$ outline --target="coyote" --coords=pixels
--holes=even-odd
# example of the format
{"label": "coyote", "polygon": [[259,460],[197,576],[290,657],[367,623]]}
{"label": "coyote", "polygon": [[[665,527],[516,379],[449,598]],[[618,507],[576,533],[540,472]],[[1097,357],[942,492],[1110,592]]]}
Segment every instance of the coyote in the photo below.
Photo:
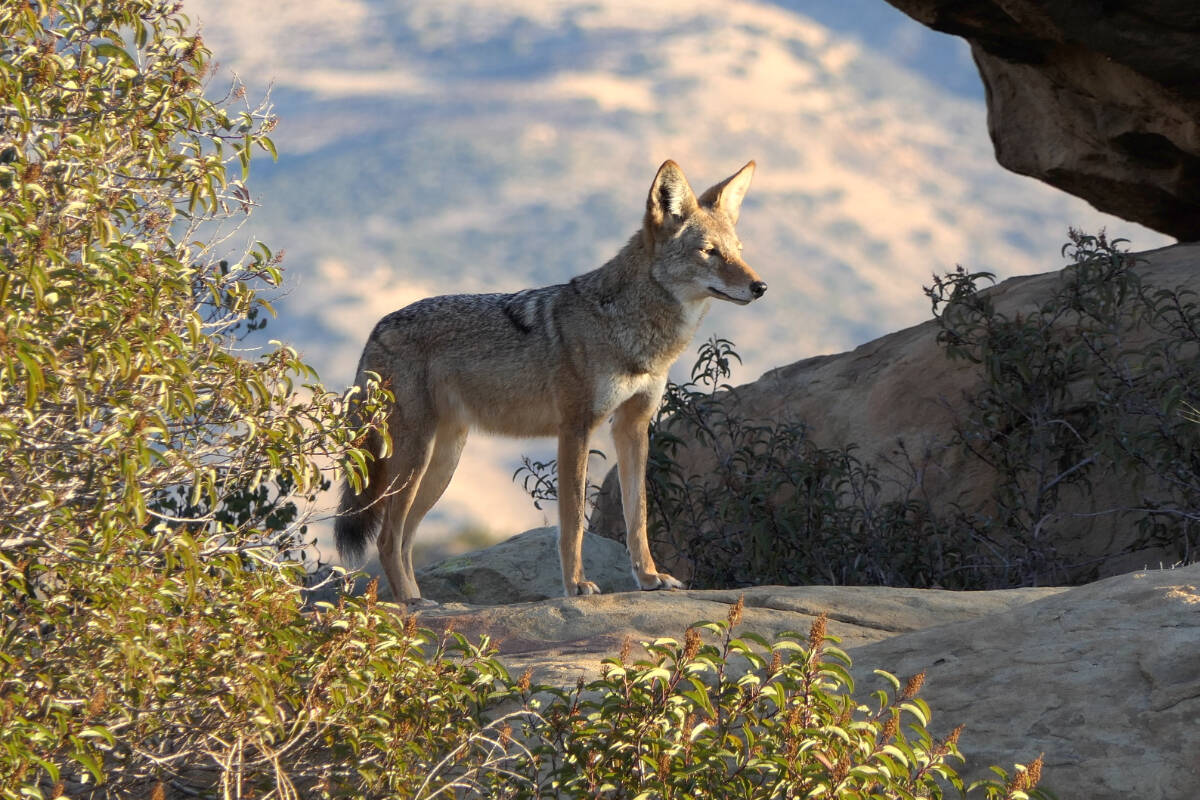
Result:
{"label": "coyote", "polygon": [[388,456],[378,434],[366,446],[376,454],[361,495],[345,482],[335,528],[336,547],[344,561],[358,560],[378,530],[378,552],[396,601],[422,603],[411,562],[416,528],[447,487],[471,427],[514,436],[557,436],[561,568],[566,596],[599,593],[597,585],[584,577],[581,556],[589,437],[601,422],[611,417],[631,565],[643,590],[683,587],[675,577],[658,571],[647,543],[645,481],[649,420],[661,400],[670,366],[689,343],[712,297],[744,305],[763,295],[767,286],[744,260],[734,226],[755,168],[753,161],[697,198],[677,163],[668,160],[659,168],[648,194],[643,226],[610,262],[567,283],[508,294],[452,295],[423,299],[382,318],[369,336],[358,366],[357,381],[362,384],[368,371],[379,375],[395,395],[387,422],[393,449]]}

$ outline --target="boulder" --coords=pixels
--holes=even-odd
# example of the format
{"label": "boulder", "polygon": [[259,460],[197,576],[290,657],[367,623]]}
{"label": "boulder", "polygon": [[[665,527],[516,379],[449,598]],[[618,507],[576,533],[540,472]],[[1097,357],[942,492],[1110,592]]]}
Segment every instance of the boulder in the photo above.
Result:
{"label": "boulder", "polygon": [[1068,0],[887,0],[893,5],[934,30],[961,36],[969,41],[986,90],[989,128],[999,164],[1085,199],[1098,208],[1186,241],[1200,240],[1200,216],[1195,198],[1200,197],[1200,6],[1193,0],[1119,0],[1085,3]]}
{"label": "boulder", "polygon": [[[1045,754],[1043,784],[1064,800],[1193,797],[1200,782],[1200,657],[1200,564],[1172,570],[1142,571],[1067,590],[1056,588],[971,592],[855,587],[762,587],[744,590],[745,613],[739,630],[771,637],[787,629],[805,632],[817,614],[829,614],[829,633],[839,636],[854,662],[858,696],[865,699],[876,686],[875,667],[906,677],[925,670],[923,696],[933,709],[932,733],[943,736],[959,723],[967,725],[959,744],[969,760],[960,772],[971,779],[987,776],[992,763],[1007,768]],[[419,624],[437,629],[450,627],[469,636],[489,635],[513,675],[531,668],[536,681],[567,687],[598,676],[602,659],[616,655],[627,637],[639,644],[663,635],[681,639],[688,623],[725,618],[741,591],[676,591],[600,595],[484,608],[453,604],[419,613]]]}
{"label": "boulder", "polygon": [[[737,387],[721,401],[736,415],[748,420],[800,421],[810,425],[809,436],[824,449],[856,444],[858,458],[879,467],[883,486],[904,486],[919,474],[921,494],[937,512],[952,508],[978,508],[990,493],[995,477],[990,468],[954,444],[955,427],[963,412],[964,395],[982,384],[982,368],[965,360],[949,360],[937,340],[938,324],[932,320],[873,340],[849,352],[809,358],[769,371],[756,381]],[[1099,482],[1091,493],[1078,493],[1065,499],[1055,523],[1056,550],[1063,563],[1085,564],[1080,574],[1060,575],[1043,582],[1077,581],[1123,573],[1140,567],[1174,563],[1182,556],[1173,550],[1153,546],[1130,550],[1138,532],[1121,517],[1102,513],[1117,505],[1140,506],[1134,486]],[[1139,254],[1138,273],[1147,284],[1162,288],[1200,290],[1200,245],[1177,245]],[[1062,271],[1008,279],[988,290],[997,310],[1010,317],[1037,309],[1064,279]],[[590,522],[591,532],[623,542],[624,528],[615,470],[606,477]],[[713,471],[712,448],[688,444],[674,455],[692,475],[707,475]],[[690,571],[686,559],[666,545],[656,546],[654,554],[662,567],[685,579]]]}

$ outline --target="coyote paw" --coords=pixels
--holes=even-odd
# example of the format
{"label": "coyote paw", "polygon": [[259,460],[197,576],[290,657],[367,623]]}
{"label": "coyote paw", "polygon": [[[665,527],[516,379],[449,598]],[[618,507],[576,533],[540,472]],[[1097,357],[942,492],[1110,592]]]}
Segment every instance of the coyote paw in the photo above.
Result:
{"label": "coyote paw", "polygon": [[684,588],[682,582],[667,573],[651,573],[646,576],[637,576],[640,587],[643,591],[651,591],[663,589],[680,589]]}
{"label": "coyote paw", "polygon": [[581,580],[567,591],[567,596],[600,594],[602,590],[594,583],[587,580]]}

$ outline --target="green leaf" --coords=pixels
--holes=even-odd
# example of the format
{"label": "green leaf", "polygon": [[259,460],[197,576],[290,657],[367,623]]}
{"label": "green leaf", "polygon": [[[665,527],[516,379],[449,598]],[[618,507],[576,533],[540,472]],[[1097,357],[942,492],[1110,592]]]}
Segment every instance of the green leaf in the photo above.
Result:
{"label": "green leaf", "polygon": [[100,760],[91,750],[79,749],[72,754],[72,759],[87,769],[95,782],[100,785],[104,780],[104,771]]}
{"label": "green leaf", "polygon": [[102,57],[116,60],[121,66],[129,68],[136,68],[136,63],[132,56],[122,48],[110,42],[97,42],[90,45],[95,54]]}
{"label": "green leaf", "polygon": [[872,673],[885,679],[892,687],[893,691],[898,693],[901,689],[901,683],[897,677],[891,673],[880,669],[875,669]]}

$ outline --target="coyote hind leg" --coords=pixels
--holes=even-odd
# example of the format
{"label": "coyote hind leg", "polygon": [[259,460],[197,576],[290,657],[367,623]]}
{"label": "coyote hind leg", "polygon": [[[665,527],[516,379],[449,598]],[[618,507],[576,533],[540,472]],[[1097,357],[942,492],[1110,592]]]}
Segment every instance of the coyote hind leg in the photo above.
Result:
{"label": "coyote hind leg", "polygon": [[389,458],[388,483],[385,491],[383,519],[377,542],[380,563],[388,579],[395,602],[415,603],[420,601],[420,593],[410,565],[406,565],[405,533],[408,518],[429,465],[434,443],[434,432],[406,429],[398,437],[393,425],[393,452]]}
{"label": "coyote hind leg", "polygon": [[400,555],[404,575],[409,584],[415,588],[417,584],[413,568],[412,553],[417,529],[420,523],[444,493],[455,471],[468,434],[467,427],[443,426],[438,429],[434,439],[433,449],[411,505],[403,522]]}

